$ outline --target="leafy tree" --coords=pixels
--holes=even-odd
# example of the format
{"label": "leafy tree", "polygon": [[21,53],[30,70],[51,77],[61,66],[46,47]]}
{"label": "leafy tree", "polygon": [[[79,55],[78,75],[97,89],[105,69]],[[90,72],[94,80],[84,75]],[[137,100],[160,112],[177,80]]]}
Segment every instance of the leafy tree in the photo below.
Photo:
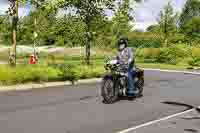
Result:
{"label": "leafy tree", "polygon": [[9,19],[7,15],[1,15],[0,18],[0,41],[1,41],[5,44],[9,44],[10,42],[11,28],[10,24],[9,23]]}
{"label": "leafy tree", "polygon": [[198,17],[199,16],[195,17],[194,17],[185,24],[182,29],[183,29],[183,31],[187,39],[190,43],[195,40],[199,40],[200,36],[200,16]]}
{"label": "leafy tree", "polygon": [[90,50],[92,39],[92,33],[94,32],[92,29],[93,26],[98,24],[98,20],[105,16],[104,11],[104,9],[112,7],[113,2],[114,0],[79,0],[73,1],[75,0],[64,1],[63,6],[66,9],[72,8],[72,7],[76,9],[77,16],[78,15],[79,15],[84,23],[85,23],[85,32],[86,56],[86,63],[89,64],[90,64]]}
{"label": "leafy tree", "polygon": [[[33,44],[35,38],[34,37],[34,32],[37,32],[38,34],[37,40],[38,44],[45,45],[49,45],[54,44],[54,39],[52,36],[52,34],[50,34],[53,26],[56,20],[55,13],[53,12],[47,12],[43,11],[37,12],[39,11],[33,11],[27,16],[20,20],[22,21],[19,22],[18,41],[19,43],[24,44]],[[38,25],[36,27],[34,23],[35,19],[35,16],[37,16],[37,21]]]}
{"label": "leafy tree", "polygon": [[180,16],[180,21],[179,19],[180,23],[179,21],[180,24],[180,27],[183,28],[183,27],[192,17],[196,16],[200,16],[200,1],[198,0],[187,0],[187,1],[183,10]]}
{"label": "leafy tree", "polygon": [[65,45],[69,47],[82,46],[84,45],[84,26],[85,26],[81,19],[78,17],[67,15],[63,16],[65,17],[57,18],[56,22],[52,31],[56,37],[56,41],[55,44],[58,45]]}
{"label": "leafy tree", "polygon": [[129,22],[132,21],[133,21],[133,19],[131,15],[130,14],[130,0],[125,0],[120,4],[119,2],[119,7],[117,11],[115,11],[115,15],[113,19],[113,32],[116,37],[122,36],[126,36],[129,31],[130,31],[132,27],[131,27]]}
{"label": "leafy tree", "polygon": [[[66,8],[73,7],[76,9],[77,13],[82,19],[85,24],[85,33],[86,55],[86,63],[89,64],[90,64],[90,49],[92,41],[93,35],[97,30],[95,29],[98,29],[99,25],[104,19],[106,15],[105,13],[105,9],[110,9],[114,10],[113,6],[116,1],[116,0],[79,0],[73,1],[75,0],[68,1],[63,3],[65,4],[62,6]],[[128,3],[129,0],[124,0],[125,2],[126,3]],[[137,0],[131,0],[134,1],[136,1]],[[125,3],[125,6],[127,5]]]}
{"label": "leafy tree", "polygon": [[170,2],[164,7],[163,11],[160,12],[160,18],[159,16],[158,22],[160,26],[160,32],[162,33],[163,37],[162,37],[164,41],[165,46],[169,45],[168,44],[168,38],[173,35],[176,31],[176,22],[177,14],[175,14],[172,6]]}

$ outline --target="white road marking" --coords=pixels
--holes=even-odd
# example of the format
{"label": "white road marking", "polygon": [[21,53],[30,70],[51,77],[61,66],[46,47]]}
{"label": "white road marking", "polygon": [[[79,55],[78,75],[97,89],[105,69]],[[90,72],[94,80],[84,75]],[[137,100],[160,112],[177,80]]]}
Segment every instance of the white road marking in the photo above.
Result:
{"label": "white road marking", "polygon": [[[156,123],[170,119],[184,114],[194,111],[196,109],[191,109],[189,110],[175,114],[159,119],[148,122],[144,124],[132,127],[118,132],[116,133],[127,133],[143,127],[145,127]],[[178,73],[183,73],[187,74],[200,75],[200,72],[194,72],[184,71],[172,70],[156,69],[147,68],[146,70],[146,68],[142,68],[145,70],[150,71],[158,71],[163,72]]]}
{"label": "white road marking", "polygon": [[135,130],[141,128],[149,126],[156,123],[170,119],[184,114],[194,111],[196,109],[192,109],[182,112],[171,115],[170,116],[164,117],[160,119],[154,120],[140,125],[129,128],[118,132],[116,133],[127,133]]}
{"label": "white road marking", "polygon": [[187,70],[183,71],[176,70],[172,70],[158,69],[144,68],[143,67],[144,70],[151,71],[158,71],[163,72],[176,73],[183,73],[187,74],[200,75],[200,71],[198,72],[191,72]]}
{"label": "white road marking", "polygon": [[[154,120],[140,125],[129,128],[118,132],[116,133],[127,133],[135,130],[140,128],[149,126],[159,122],[167,120],[181,115],[189,113],[195,110],[194,107],[193,109],[187,110],[186,111],[175,114],[165,117],[164,117],[160,119]],[[199,109],[200,107],[200,106],[198,107]]]}

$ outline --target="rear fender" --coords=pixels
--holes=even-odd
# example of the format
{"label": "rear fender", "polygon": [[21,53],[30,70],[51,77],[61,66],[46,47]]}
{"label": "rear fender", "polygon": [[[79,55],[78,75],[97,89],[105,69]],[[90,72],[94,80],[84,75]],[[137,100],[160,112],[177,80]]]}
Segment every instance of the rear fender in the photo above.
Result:
{"label": "rear fender", "polygon": [[140,79],[144,79],[144,71],[140,69],[137,69],[136,72],[136,76]]}

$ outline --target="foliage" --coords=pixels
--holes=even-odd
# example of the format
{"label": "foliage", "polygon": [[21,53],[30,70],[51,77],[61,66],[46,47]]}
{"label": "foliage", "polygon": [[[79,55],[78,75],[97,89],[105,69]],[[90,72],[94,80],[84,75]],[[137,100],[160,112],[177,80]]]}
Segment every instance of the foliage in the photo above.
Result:
{"label": "foliage", "polygon": [[198,17],[192,17],[192,19],[187,22],[182,28],[183,32],[188,39],[186,39],[190,42],[192,42],[192,40],[199,40],[200,36],[200,16]]}
{"label": "foliage", "polygon": [[0,85],[8,85],[25,83],[32,82],[41,82],[60,81],[71,81],[73,84],[76,80],[81,79],[90,78],[101,77],[104,72],[104,69],[102,65],[98,66],[100,67],[88,66],[81,64],[77,66],[71,65],[67,63],[68,64],[62,64],[58,65],[54,64],[44,65],[34,65],[30,66],[26,65],[20,65],[15,68],[6,66],[7,65],[0,65]]}
{"label": "foliage", "polygon": [[125,0],[121,3],[119,3],[119,7],[117,11],[115,11],[115,15],[113,19],[113,28],[112,26],[113,33],[116,37],[125,36],[126,36],[129,31],[130,33],[130,29],[132,28],[129,23],[130,20],[133,21],[133,19],[131,15],[130,14],[130,0]]}
{"label": "foliage", "polygon": [[128,35],[129,41],[129,45],[130,47],[143,48],[157,48],[161,47],[161,42],[162,44],[159,34],[148,32],[142,33],[144,32],[129,32]]}
{"label": "foliage", "polygon": [[136,54],[138,59],[143,60],[145,62],[146,62],[150,59],[151,62],[158,63],[163,63],[172,64],[174,65],[179,63],[190,57],[191,57],[191,55],[192,51],[190,47],[178,44],[177,45],[171,46],[167,48],[166,47],[162,48],[147,48],[137,49],[137,50]]}
{"label": "foliage", "polygon": [[199,68],[200,64],[200,58],[198,57],[194,57],[196,58],[190,58],[190,60],[188,62],[189,65],[194,66],[198,66]]}
{"label": "foliage", "polygon": [[186,23],[192,19],[192,17],[196,16],[200,16],[200,1],[198,0],[187,0],[184,8],[180,16],[180,21],[179,19],[180,23],[179,21],[180,28],[184,28],[183,27]]}
{"label": "foliage", "polygon": [[158,21],[158,22],[160,26],[160,31],[163,35],[163,37],[162,37],[165,44],[166,47],[168,44],[168,38],[173,35],[174,35],[174,32],[175,34],[177,28],[176,27],[176,22],[177,14],[174,14],[174,11],[172,6],[170,2],[164,7],[163,11],[160,12],[160,17]]}
{"label": "foliage", "polygon": [[0,42],[1,40],[3,44],[7,44],[10,43],[11,29],[11,27],[9,23],[9,19],[8,16],[4,15],[0,15]]}

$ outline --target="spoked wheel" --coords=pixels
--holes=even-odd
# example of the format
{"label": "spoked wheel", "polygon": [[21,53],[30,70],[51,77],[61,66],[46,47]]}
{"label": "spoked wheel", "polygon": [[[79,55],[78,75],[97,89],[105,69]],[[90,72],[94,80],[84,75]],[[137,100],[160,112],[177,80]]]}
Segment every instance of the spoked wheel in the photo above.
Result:
{"label": "spoked wheel", "polygon": [[138,95],[138,97],[142,97],[143,95],[143,90],[144,84],[144,80],[141,80],[141,79],[137,81],[136,86],[139,92]]}
{"label": "spoked wheel", "polygon": [[105,79],[107,80],[103,80],[101,91],[102,91],[103,102],[107,104],[111,104],[117,101],[118,99],[118,94],[116,90],[115,89],[113,80],[109,79]]}

